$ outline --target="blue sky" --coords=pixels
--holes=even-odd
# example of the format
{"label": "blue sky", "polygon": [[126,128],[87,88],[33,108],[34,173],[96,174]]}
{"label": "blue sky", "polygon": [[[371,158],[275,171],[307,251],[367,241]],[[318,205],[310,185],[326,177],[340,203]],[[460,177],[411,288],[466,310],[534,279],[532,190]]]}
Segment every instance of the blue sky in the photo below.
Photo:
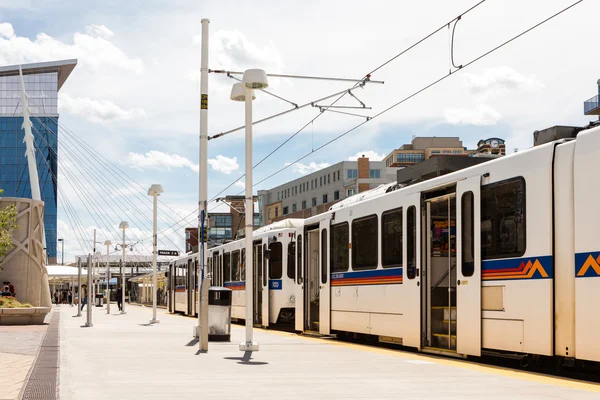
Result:
{"label": "blue sky", "polygon": [[[476,3],[472,0],[428,0],[415,3],[376,1],[366,3],[350,1],[233,2],[207,1],[130,1],[0,0],[0,65],[77,58],[79,63],[60,92],[60,121],[143,187],[160,182],[166,190],[161,199],[176,212],[162,208],[161,230],[195,209],[197,203],[199,106],[200,18],[210,18],[210,68],[236,70],[262,68],[273,73],[359,77]],[[303,166],[330,164],[364,153],[382,156],[410,140],[412,136],[460,136],[466,146],[473,147],[479,139],[495,136],[506,139],[508,152],[532,146],[532,131],[556,125],[584,125],[589,119],[582,114],[582,102],[595,94],[600,56],[591,50],[595,44],[590,33],[600,4],[588,0],[555,20],[435,86],[302,161]],[[487,1],[457,24],[454,55],[457,63],[465,63],[571,3],[564,0],[533,2],[512,1]],[[449,31],[445,30],[377,72],[372,78],[386,81],[384,85],[370,84],[355,94],[372,109],[364,115],[375,114],[449,72]],[[360,122],[362,118],[326,113],[254,171],[255,182]],[[243,130],[210,143],[209,196],[213,196],[244,172]],[[319,113],[310,107],[254,127],[254,158],[256,162]],[[229,101],[230,78],[211,75],[209,129],[211,135],[244,124],[243,105]],[[272,79],[270,91],[300,104],[349,88],[348,83]],[[62,180],[64,189],[80,217],[86,235],[95,227],[103,229],[102,235],[114,240],[119,235],[115,226],[86,209],[82,198]],[[259,92],[254,105],[255,120],[287,109],[289,105]],[[68,256],[82,252],[77,243],[77,228],[70,225],[59,207],[59,235],[64,236]],[[299,176],[301,168],[293,166],[254,189],[268,189]],[[134,218],[118,208],[126,199],[115,199],[115,209],[105,212],[116,220]],[[183,225],[164,233],[181,247]],[[135,234],[142,239],[150,235],[147,223],[140,223]],[[80,168],[66,156],[63,168]],[[236,194],[244,188],[239,184],[224,194]],[[140,188],[135,199],[147,196]],[[356,104],[346,97],[341,104]],[[140,218],[149,221],[150,213]]]}

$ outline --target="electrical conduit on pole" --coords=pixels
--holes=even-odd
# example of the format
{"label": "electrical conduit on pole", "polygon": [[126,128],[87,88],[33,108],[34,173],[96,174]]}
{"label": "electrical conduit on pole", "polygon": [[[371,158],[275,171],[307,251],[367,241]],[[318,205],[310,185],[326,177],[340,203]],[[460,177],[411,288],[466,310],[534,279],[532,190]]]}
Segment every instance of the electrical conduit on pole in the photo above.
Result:
{"label": "electrical conduit on pole", "polygon": [[82,302],[83,296],[82,298],[81,281],[81,277],[82,279],[81,272],[81,258],[78,258],[77,264],[78,268],[78,297],[77,306],[78,310],[77,313],[77,317],[81,317],[81,310]]}
{"label": "electrical conduit on pole", "polygon": [[207,150],[208,140],[208,48],[209,19],[202,19],[201,22],[202,29],[201,52],[200,107],[199,162],[199,196],[198,249],[200,268],[198,290],[198,328],[199,350],[204,352],[208,351],[208,312],[207,307],[203,307],[204,267],[204,242],[203,231],[205,226],[204,221],[206,217],[208,194],[208,175],[207,171],[208,165],[208,154]]}

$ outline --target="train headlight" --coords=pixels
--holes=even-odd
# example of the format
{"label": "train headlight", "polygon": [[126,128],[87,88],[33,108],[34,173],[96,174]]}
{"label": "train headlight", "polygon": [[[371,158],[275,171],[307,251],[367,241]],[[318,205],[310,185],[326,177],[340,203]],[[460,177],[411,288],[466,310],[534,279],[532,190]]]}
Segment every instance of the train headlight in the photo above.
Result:
{"label": "train headlight", "polygon": [[291,295],[289,298],[289,303],[293,303],[291,304],[295,303],[296,297],[295,299],[295,295]]}

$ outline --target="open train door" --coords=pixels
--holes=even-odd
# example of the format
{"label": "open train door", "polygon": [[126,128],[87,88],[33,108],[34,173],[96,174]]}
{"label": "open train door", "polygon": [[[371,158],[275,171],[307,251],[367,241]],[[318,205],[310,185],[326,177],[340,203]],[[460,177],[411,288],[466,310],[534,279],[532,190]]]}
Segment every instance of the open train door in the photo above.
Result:
{"label": "open train door", "polygon": [[457,307],[456,337],[458,353],[475,356],[481,356],[482,333],[481,306],[481,219],[480,206],[481,200],[480,195],[481,179],[479,175],[457,183],[456,193],[457,205]]}
{"label": "open train door", "polygon": [[323,335],[330,335],[331,298],[330,275],[329,250],[329,237],[330,219],[325,220],[320,222],[320,238],[319,242],[320,268],[319,301],[319,333]]}
{"label": "open train door", "polygon": [[296,255],[296,278],[294,286],[295,302],[295,330],[300,332],[304,331],[304,272],[303,255],[305,250],[303,246],[305,242],[303,232],[300,228],[297,232]]}

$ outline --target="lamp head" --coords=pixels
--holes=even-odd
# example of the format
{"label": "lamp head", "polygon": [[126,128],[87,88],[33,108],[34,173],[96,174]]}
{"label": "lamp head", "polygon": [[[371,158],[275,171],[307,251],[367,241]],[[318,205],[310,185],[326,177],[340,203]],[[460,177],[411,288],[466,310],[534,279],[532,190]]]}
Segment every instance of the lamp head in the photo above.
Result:
{"label": "lamp head", "polygon": [[[234,101],[241,101],[239,102],[245,101],[246,94],[246,90],[242,84],[243,83],[235,83],[232,88],[230,99]],[[252,91],[252,101],[256,98],[254,94],[254,91]]]}
{"label": "lamp head", "polygon": [[152,184],[150,188],[148,189],[148,193],[146,193],[150,196],[159,195],[162,193],[163,193],[163,189],[161,185],[159,184]]}
{"label": "lamp head", "polygon": [[245,71],[243,76],[242,83],[245,88],[252,89],[264,89],[268,87],[268,82],[265,70],[259,69],[249,69]]}
{"label": "lamp head", "polygon": [[110,240],[106,240],[104,244],[107,246],[111,246],[112,244]]}
{"label": "lamp head", "polygon": [[119,226],[120,229],[125,229],[129,228],[128,222],[126,221],[122,221]]}

